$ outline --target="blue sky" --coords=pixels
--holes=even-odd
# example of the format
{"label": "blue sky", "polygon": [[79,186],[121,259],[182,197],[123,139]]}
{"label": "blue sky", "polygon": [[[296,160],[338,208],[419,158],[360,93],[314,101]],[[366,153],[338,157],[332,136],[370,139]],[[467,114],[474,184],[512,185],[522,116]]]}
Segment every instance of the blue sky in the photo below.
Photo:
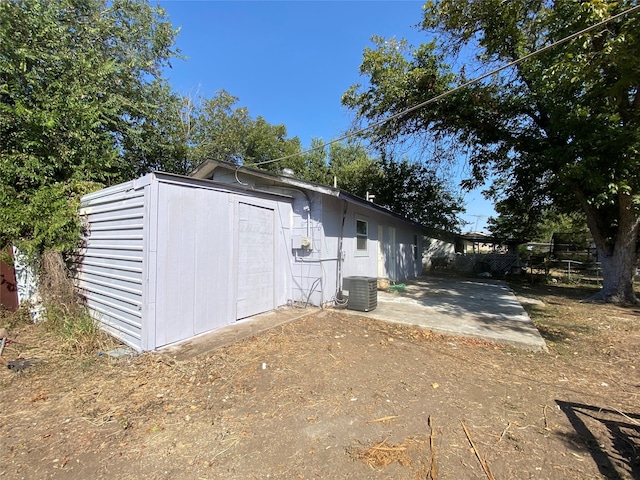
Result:
{"label": "blue sky", "polygon": [[[165,0],[158,3],[166,10],[174,27],[181,27],[176,44],[186,59],[173,61],[166,74],[175,90],[183,94],[211,96],[221,88],[240,99],[237,105],[247,107],[251,117],[261,116],[271,124],[285,124],[289,137],[297,136],[305,147],[309,146],[312,138],[318,137],[328,141],[341,136],[350,124],[353,115],[340,104],[342,94],[353,84],[361,81],[359,70],[364,48],[371,45],[371,36],[404,38],[416,46],[428,40],[426,35],[414,26],[420,21],[423,1],[200,1]],[[487,215],[494,215],[491,204],[483,199],[479,192],[470,192],[465,198],[467,214],[462,217],[472,224],[466,228],[483,230]]]}

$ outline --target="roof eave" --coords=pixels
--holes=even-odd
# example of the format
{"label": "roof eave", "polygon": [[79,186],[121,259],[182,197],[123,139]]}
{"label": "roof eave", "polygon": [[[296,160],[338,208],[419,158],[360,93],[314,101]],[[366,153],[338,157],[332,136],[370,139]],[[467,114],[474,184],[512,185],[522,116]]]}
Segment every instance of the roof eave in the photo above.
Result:
{"label": "roof eave", "polygon": [[395,213],[388,209],[342,190],[290,177],[227,162],[212,160],[206,160],[197,167],[190,175],[197,178],[204,178],[212,174],[216,168],[221,167],[229,169],[235,169],[239,172],[244,172],[253,176],[278,182],[290,186],[335,197],[377,211],[413,225],[423,230],[426,228],[421,224]]}

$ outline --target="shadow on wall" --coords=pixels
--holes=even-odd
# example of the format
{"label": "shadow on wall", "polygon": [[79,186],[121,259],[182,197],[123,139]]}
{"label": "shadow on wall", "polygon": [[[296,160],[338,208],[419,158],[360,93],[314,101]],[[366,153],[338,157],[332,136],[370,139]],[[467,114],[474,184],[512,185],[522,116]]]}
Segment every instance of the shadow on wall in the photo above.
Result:
{"label": "shadow on wall", "polygon": [[438,239],[426,237],[423,237],[423,241],[422,264],[424,272],[435,270],[439,268],[447,269],[450,263],[452,263],[455,256],[455,246],[453,243]]}
{"label": "shadow on wall", "polygon": [[399,275],[402,279],[406,279],[413,278],[417,276],[418,272],[415,271],[415,262],[414,258],[413,245],[401,244],[399,246],[399,257],[398,262]]}
{"label": "shadow on wall", "polygon": [[407,243],[407,239],[397,239],[401,234],[398,228],[395,238],[395,242],[390,238],[388,231],[382,240],[376,237],[377,242],[382,242],[382,251],[384,258],[384,269],[390,281],[395,282],[405,281],[415,277],[422,272],[416,271],[414,255],[414,247],[412,243]]}
{"label": "shadow on wall", "polygon": [[601,474],[608,479],[640,479],[640,415],[636,413],[622,412],[618,410],[612,410],[595,406],[557,400],[556,402],[575,430],[576,436],[569,436],[566,440],[575,450],[588,452],[596,463]]}

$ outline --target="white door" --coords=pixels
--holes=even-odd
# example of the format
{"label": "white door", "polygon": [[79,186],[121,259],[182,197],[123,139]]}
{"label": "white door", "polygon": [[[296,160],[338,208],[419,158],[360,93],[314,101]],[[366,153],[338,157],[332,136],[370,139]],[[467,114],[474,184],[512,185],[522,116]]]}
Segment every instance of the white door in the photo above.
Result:
{"label": "white door", "polygon": [[244,203],[238,203],[238,234],[237,263],[238,267],[237,276],[237,311],[236,318],[241,319],[267,311],[275,309],[274,292],[275,264],[274,245],[274,210]]}
{"label": "white door", "polygon": [[383,235],[384,229],[382,225],[378,225],[378,278],[386,278],[385,263],[385,255],[384,250]]}
{"label": "white door", "polygon": [[390,280],[395,281],[396,279],[397,250],[396,241],[396,229],[393,227],[389,227],[389,231],[388,246],[387,250],[388,254],[388,271]]}

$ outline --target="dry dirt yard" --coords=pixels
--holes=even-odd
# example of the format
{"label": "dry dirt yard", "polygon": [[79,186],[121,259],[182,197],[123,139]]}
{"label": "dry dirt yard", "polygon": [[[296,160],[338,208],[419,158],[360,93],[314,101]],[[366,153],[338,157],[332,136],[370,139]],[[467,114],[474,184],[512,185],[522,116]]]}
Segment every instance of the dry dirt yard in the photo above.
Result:
{"label": "dry dirt yard", "polygon": [[10,343],[3,352],[4,360],[27,359],[34,363],[21,371],[0,368],[0,478],[59,479],[268,479],[640,479],[640,375],[638,362],[640,314],[638,308],[624,308],[580,302],[589,292],[571,286],[514,286],[518,294],[528,297],[527,308],[548,343],[550,353],[537,353],[344,315],[334,310],[320,311],[268,332],[188,360],[179,361],[159,353],[113,358],[93,352],[79,356],[65,353],[60,341],[38,325],[9,325]]}

